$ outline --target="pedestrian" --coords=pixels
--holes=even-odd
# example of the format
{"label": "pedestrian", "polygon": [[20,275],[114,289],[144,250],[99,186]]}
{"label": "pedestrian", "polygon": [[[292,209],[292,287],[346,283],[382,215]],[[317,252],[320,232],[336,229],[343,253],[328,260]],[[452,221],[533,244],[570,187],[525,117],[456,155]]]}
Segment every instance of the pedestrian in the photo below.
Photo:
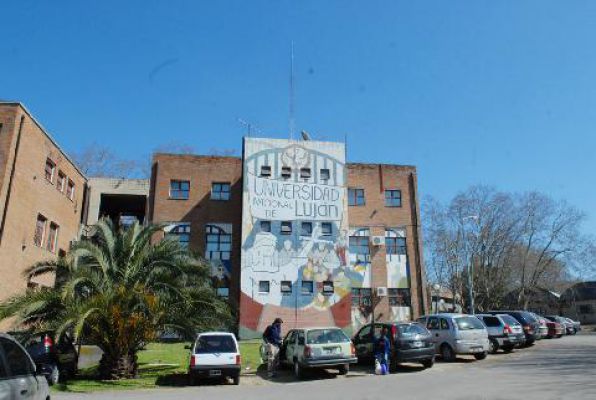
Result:
{"label": "pedestrian", "polygon": [[275,318],[272,324],[266,328],[263,334],[263,340],[265,341],[267,350],[267,365],[268,377],[271,378],[276,376],[279,362],[279,351],[282,343],[281,332],[281,325],[283,322],[281,318]]}
{"label": "pedestrian", "polygon": [[388,366],[390,351],[390,342],[387,336],[387,328],[383,326],[380,333],[380,337],[376,338],[374,346],[375,360],[378,361],[384,374],[388,373]]}

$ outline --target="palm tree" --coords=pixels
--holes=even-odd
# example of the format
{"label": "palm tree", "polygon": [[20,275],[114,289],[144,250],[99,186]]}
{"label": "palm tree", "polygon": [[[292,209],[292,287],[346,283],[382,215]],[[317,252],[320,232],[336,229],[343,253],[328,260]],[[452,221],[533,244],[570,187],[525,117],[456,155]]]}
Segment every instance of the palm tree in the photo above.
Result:
{"label": "palm tree", "polygon": [[117,229],[110,220],[101,220],[95,227],[95,233],[88,239],[76,243],[67,256],[56,261],[39,263],[26,270],[27,279],[50,272],[56,274],[56,287],[28,290],[25,294],[14,297],[0,307],[0,320],[12,316],[20,326],[33,330],[55,330],[57,337],[69,332],[91,344],[97,345],[103,352],[98,371],[101,379],[132,378],[137,374],[137,353],[145,343],[155,339],[159,332],[175,332],[189,338],[199,329],[228,327],[232,320],[230,310],[224,301],[218,298],[210,284],[208,268],[175,240],[165,239],[153,244],[152,238],[164,227],[157,225],[143,227],[136,223],[126,229]]}

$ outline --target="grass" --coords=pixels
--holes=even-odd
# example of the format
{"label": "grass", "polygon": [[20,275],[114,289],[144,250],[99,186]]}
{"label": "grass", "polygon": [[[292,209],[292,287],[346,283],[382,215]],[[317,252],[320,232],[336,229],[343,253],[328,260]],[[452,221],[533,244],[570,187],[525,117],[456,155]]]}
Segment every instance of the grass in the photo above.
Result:
{"label": "grass", "polygon": [[[138,353],[139,369],[139,377],[135,379],[112,381],[96,380],[96,366],[81,370],[76,378],[65,383],[54,386],[52,390],[78,393],[109,390],[145,389],[168,386],[183,386],[187,384],[187,378],[186,374],[189,361],[189,350],[184,348],[187,343],[149,343],[145,350]],[[247,374],[255,373],[261,363],[259,349],[260,341],[244,341],[239,343],[242,357],[242,373]]]}

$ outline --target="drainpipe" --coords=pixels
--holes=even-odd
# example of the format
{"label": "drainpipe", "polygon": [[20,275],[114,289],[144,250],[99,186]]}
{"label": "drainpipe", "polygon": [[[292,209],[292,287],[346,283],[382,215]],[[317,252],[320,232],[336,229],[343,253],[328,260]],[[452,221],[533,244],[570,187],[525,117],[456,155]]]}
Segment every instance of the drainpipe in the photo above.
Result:
{"label": "drainpipe", "polygon": [[2,221],[0,225],[0,246],[2,245],[3,233],[4,233],[6,218],[11,196],[12,189],[16,166],[17,157],[20,145],[21,135],[25,117],[24,115],[21,115],[15,148],[14,152],[12,165],[8,185],[6,197],[2,217]]}

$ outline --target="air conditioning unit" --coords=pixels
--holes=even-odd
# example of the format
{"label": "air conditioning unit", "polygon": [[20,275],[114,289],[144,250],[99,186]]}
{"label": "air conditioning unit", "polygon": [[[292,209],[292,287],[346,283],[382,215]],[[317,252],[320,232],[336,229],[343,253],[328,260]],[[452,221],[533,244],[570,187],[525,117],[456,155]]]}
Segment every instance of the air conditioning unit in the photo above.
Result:
{"label": "air conditioning unit", "polygon": [[381,246],[385,245],[385,237],[383,236],[372,236],[371,239],[371,244],[374,246]]}
{"label": "air conditioning unit", "polygon": [[386,297],[387,295],[387,287],[377,287],[377,297]]}

